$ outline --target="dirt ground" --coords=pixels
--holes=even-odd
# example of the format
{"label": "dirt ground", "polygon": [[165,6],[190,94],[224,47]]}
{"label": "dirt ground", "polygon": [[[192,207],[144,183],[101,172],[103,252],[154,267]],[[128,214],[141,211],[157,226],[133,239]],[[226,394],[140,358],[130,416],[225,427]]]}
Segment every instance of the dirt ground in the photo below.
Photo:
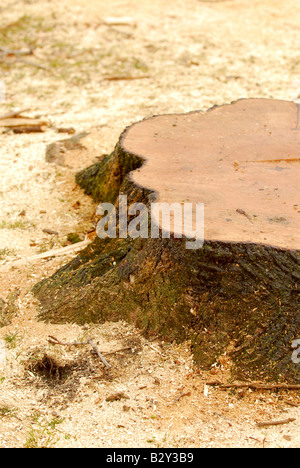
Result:
{"label": "dirt ground", "polygon": [[[93,227],[95,205],[75,184],[74,175],[77,170],[93,163],[103,154],[112,151],[123,128],[153,114],[186,112],[231,102],[242,97],[262,97],[292,100],[297,99],[297,80],[300,76],[299,32],[300,9],[299,0],[230,0],[226,1],[174,0],[71,0],[2,0],[0,8],[0,77],[6,88],[6,99],[0,106],[0,115],[16,109],[28,109],[26,115],[45,119],[49,124],[43,133],[22,134],[0,131],[1,147],[0,214],[0,308],[8,305],[13,314],[10,323],[0,327],[0,344],[5,345],[5,359],[0,360],[0,447],[253,447],[300,447],[299,414],[300,394],[292,391],[223,390],[204,383],[213,380],[228,382],[231,361],[225,353],[208,373],[194,365],[188,342],[180,345],[157,340],[149,342],[131,325],[124,322],[79,326],[73,324],[57,325],[37,321],[38,305],[30,292],[35,283],[54,272],[76,254],[17,264],[13,261],[67,245],[67,234],[76,232],[82,241]],[[71,136],[56,132],[57,127],[73,127],[77,133],[85,131],[89,133],[75,149],[65,152],[65,166],[45,162],[46,145]],[[49,342],[50,335],[64,342],[93,340],[112,368],[106,369],[89,345],[73,346],[54,345]],[[284,425],[259,427],[257,422],[281,421],[293,419]],[[2,49],[23,51],[34,50],[29,56],[4,53]],[[53,229],[58,235],[46,234],[42,229]]]}

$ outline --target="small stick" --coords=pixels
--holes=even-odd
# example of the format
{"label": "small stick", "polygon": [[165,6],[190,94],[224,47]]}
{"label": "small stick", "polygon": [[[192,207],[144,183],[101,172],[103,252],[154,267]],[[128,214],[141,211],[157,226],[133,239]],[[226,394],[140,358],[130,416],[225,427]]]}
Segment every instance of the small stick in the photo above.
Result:
{"label": "small stick", "polygon": [[59,340],[53,336],[49,336],[50,340],[47,340],[52,344],[57,344],[65,346],[72,346],[85,345],[90,344],[98,356],[105,365],[107,367],[111,368],[111,366],[101,354],[96,346],[91,339],[87,339],[89,340],[85,342],[77,342],[69,343],[65,343]]}
{"label": "small stick", "polygon": [[79,342],[65,343],[57,339],[56,337],[52,336],[49,335],[50,340],[47,340],[52,344],[57,344],[65,346],[72,346],[85,345],[89,343],[87,342]]}
{"label": "small stick", "polygon": [[12,129],[13,133],[18,134],[22,134],[27,133],[25,134],[32,133],[42,133],[44,132],[46,127],[42,125],[31,125],[26,126],[22,126],[18,127]]}
{"label": "small stick", "polygon": [[16,118],[18,117],[25,112],[29,111],[29,109],[23,109],[25,110],[16,111],[12,111],[6,114],[0,116],[0,120],[3,120],[11,118]]}
{"label": "small stick", "polygon": [[258,442],[260,443],[262,442],[258,439],[254,437],[250,436],[249,438]]}
{"label": "small stick", "polygon": [[44,233],[46,233],[52,235],[56,235],[60,234],[58,232],[51,229],[45,228],[41,231]]}
{"label": "small stick", "polygon": [[12,264],[17,266],[25,264],[27,262],[29,263],[44,259],[71,254],[76,251],[81,250],[89,245],[92,242],[89,240],[84,240],[84,241],[64,247],[57,249],[53,249],[49,251],[29,257],[18,260],[13,260],[6,263],[6,265]]}
{"label": "small stick", "polygon": [[263,444],[263,448],[265,448],[266,437],[262,440],[264,441],[261,441],[251,436],[249,438]]}
{"label": "small stick", "polygon": [[213,381],[215,382],[206,382],[207,385],[214,386],[219,386],[219,387],[224,389],[231,388],[248,388],[258,390],[260,389],[267,390],[285,389],[292,390],[300,390],[300,385],[294,384],[296,385],[282,384],[262,384],[258,382],[242,383],[223,384],[217,381]]}
{"label": "small stick", "polygon": [[48,67],[36,63],[23,58],[22,59],[22,55],[31,55],[32,53],[27,52],[27,53],[20,51],[13,51],[2,49],[0,47],[0,50],[5,57],[5,58],[9,56],[14,56],[15,58],[15,62],[18,62],[23,63],[26,65],[35,67],[39,69],[45,70],[49,72],[53,71]]}
{"label": "small stick", "polygon": [[208,381],[204,383],[208,386],[220,386],[224,384],[219,380],[215,380],[213,381]]}
{"label": "small stick", "polygon": [[245,211],[241,209],[237,209],[236,212],[242,215],[244,215],[253,225],[253,222],[251,218]]}
{"label": "small stick", "polygon": [[149,343],[145,343],[145,345],[146,345],[151,349],[161,355],[162,354],[160,350],[157,349],[150,344]]}
{"label": "small stick", "polygon": [[7,49],[0,47],[0,52],[7,55],[20,56],[32,55],[33,54],[33,50],[32,49],[26,50],[28,51],[17,50],[13,50]]}
{"label": "small stick", "polygon": [[142,76],[108,76],[104,77],[104,80],[109,81],[113,81],[130,80],[148,79],[151,77],[149,75],[146,75]]}
{"label": "small stick", "polygon": [[27,65],[31,66],[44,70],[49,71],[47,72],[52,72],[52,70],[45,66],[26,60],[22,58],[19,57],[15,59],[17,60],[15,61],[23,63]]}
{"label": "small stick", "polygon": [[274,426],[281,425],[296,421],[296,418],[289,418],[284,420],[278,421],[260,422],[256,422],[256,425],[259,427],[263,427]]}
{"label": "small stick", "polygon": [[298,404],[291,401],[285,400],[284,403],[290,406],[298,408],[299,406]]}
{"label": "small stick", "polygon": [[105,354],[105,356],[111,355],[121,352],[128,350],[132,350],[132,347],[123,347],[125,348],[121,348],[111,352],[106,352],[102,354]]}
{"label": "small stick", "polygon": [[98,349],[96,345],[95,345],[91,339],[89,339],[88,342],[92,347],[98,356],[105,365],[107,367],[111,368],[111,366],[101,354]]}

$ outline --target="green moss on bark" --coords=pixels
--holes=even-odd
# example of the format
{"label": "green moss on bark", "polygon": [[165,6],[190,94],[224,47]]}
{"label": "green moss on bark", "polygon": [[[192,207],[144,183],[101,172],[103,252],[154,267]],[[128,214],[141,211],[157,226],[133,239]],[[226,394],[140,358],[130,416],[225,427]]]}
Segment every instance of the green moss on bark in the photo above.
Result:
{"label": "green moss on bark", "polygon": [[[235,342],[235,346],[231,353],[234,375],[242,379],[279,380],[300,383],[300,365],[292,362],[292,341],[300,337],[300,303],[299,299],[300,279],[300,252],[285,250],[257,244],[244,244],[207,241],[200,250],[186,250],[184,239],[98,239],[73,260],[49,278],[36,285],[34,291],[42,306],[40,318],[54,323],[75,322],[80,324],[124,319],[132,322],[142,329],[147,336],[159,335],[166,340],[191,340],[195,361],[207,369]],[[77,181],[96,201],[109,201],[117,204],[118,193],[127,194],[129,202],[143,202],[149,205],[153,198],[153,192],[133,185],[128,174],[141,165],[143,161],[136,156],[126,154],[118,144],[115,151],[97,164],[78,174]]]}

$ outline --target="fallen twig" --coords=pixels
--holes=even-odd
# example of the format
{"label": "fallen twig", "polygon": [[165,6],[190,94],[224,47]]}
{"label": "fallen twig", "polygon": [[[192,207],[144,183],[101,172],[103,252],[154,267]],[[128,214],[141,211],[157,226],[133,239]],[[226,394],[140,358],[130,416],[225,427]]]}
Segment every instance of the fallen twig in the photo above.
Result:
{"label": "fallen twig", "polygon": [[132,349],[131,345],[130,347],[127,347],[121,348],[111,352],[104,352],[103,354],[106,356],[115,354],[121,352],[129,350],[133,350]]}
{"label": "fallen twig", "polygon": [[90,338],[88,341],[88,342],[92,347],[98,356],[104,364],[106,367],[111,368],[111,366],[102,355],[99,351],[97,347]]}
{"label": "fallen twig", "polygon": [[51,73],[55,73],[50,68],[40,64],[30,61],[26,59],[22,58],[22,56],[27,55],[32,55],[32,50],[31,52],[27,51],[17,51],[2,49],[0,49],[0,53],[1,51],[3,56],[2,61],[5,61],[7,57],[14,57],[13,61],[8,62],[11,63],[19,62],[29,66],[32,66],[39,69],[45,70]]}
{"label": "fallen twig", "polygon": [[283,420],[279,421],[275,421],[261,422],[256,422],[256,425],[259,427],[263,427],[274,426],[286,424],[292,422],[293,422],[297,419],[295,418],[290,418]]}
{"label": "fallen twig", "polygon": [[174,399],[174,403],[178,402],[180,399],[186,396],[190,396],[191,394],[191,392],[184,392],[186,393],[181,393],[178,397]]}
{"label": "fallen twig", "polygon": [[26,65],[35,67],[39,69],[45,70],[49,72],[51,72],[53,71],[49,68],[45,66],[29,61],[24,59],[17,56],[16,61],[19,62],[24,63]]}
{"label": "fallen twig", "polygon": [[34,54],[32,49],[26,50],[15,50],[7,49],[0,47],[0,52],[1,52],[6,55],[11,56],[25,56]]}
{"label": "fallen twig", "polygon": [[3,120],[13,118],[17,118],[23,114],[24,112],[28,112],[29,110],[30,109],[25,109],[23,110],[17,111],[13,111],[9,112],[6,114],[0,116],[0,120]]}
{"label": "fallen twig", "polygon": [[253,220],[252,219],[244,210],[240,209],[236,209],[236,212],[244,216],[253,224]]}
{"label": "fallen twig", "polygon": [[104,80],[109,81],[114,81],[131,80],[147,79],[152,78],[148,75],[136,76],[131,76],[128,75],[124,76],[107,76],[103,77]]}
{"label": "fallen twig", "polygon": [[111,366],[101,354],[96,346],[91,339],[87,339],[89,340],[85,342],[79,342],[65,343],[59,340],[55,337],[53,336],[49,336],[48,339],[48,341],[52,344],[56,345],[57,344],[65,346],[76,346],[85,345],[89,344],[94,350],[106,367],[111,368]]}
{"label": "fallen twig", "polygon": [[76,346],[89,344],[86,342],[78,342],[66,343],[59,340],[56,337],[49,335],[48,340],[50,343],[55,345],[57,344],[65,346]]}
{"label": "fallen twig", "polygon": [[205,382],[205,385],[210,386],[220,386],[224,384],[219,380],[215,380],[213,381],[209,381]]}
{"label": "fallen twig", "polygon": [[264,449],[265,447],[266,437],[264,437],[263,441],[261,441],[258,439],[251,436],[249,438],[258,442],[262,444],[263,446]]}
{"label": "fallen twig", "polygon": [[27,117],[14,117],[10,118],[4,118],[0,119],[0,127],[13,128],[25,127],[30,126],[30,127],[37,126],[43,126],[47,127],[48,123],[44,120],[31,118]]}
{"label": "fallen twig", "polygon": [[76,251],[81,250],[88,246],[92,242],[90,239],[86,239],[86,240],[64,247],[57,249],[53,249],[49,251],[29,257],[18,260],[12,260],[3,264],[3,266],[12,265],[17,266],[22,265],[26,263],[29,263],[43,259],[46,259],[54,257],[59,256],[67,255]]}
{"label": "fallen twig", "polygon": [[145,345],[146,345],[151,349],[157,353],[161,355],[162,355],[162,352],[159,350],[155,348],[155,347],[148,343],[145,343]]}
{"label": "fallen twig", "polygon": [[279,389],[296,390],[300,390],[300,385],[294,384],[296,385],[290,384],[264,384],[257,382],[241,383],[223,384],[219,381],[213,381],[211,382],[206,382],[206,385],[213,386],[218,386],[218,387],[223,389],[232,388],[247,388],[257,390],[275,390]]}
{"label": "fallen twig", "polygon": [[46,233],[50,235],[56,235],[60,234],[58,232],[48,228],[45,228],[41,231],[44,233]]}

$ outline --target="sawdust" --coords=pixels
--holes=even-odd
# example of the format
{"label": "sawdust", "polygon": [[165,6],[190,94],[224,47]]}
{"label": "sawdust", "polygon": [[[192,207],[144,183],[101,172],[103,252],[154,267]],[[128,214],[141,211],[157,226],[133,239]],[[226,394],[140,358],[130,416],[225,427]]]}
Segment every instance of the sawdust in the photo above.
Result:
{"label": "sawdust", "polygon": [[[93,227],[95,206],[74,183],[75,171],[94,163],[104,153],[111,152],[121,132],[133,122],[154,114],[192,111],[230,102],[243,97],[265,97],[289,100],[296,98],[293,83],[300,75],[299,34],[299,2],[295,0],[236,0],[225,2],[201,2],[197,0],[167,0],[113,1],[53,0],[45,3],[40,0],[24,0],[1,12],[0,47],[16,50],[34,48],[34,55],[27,60],[46,67],[42,69],[14,60],[13,55],[0,62],[1,78],[6,84],[6,102],[0,105],[1,115],[13,109],[29,108],[28,116],[50,120],[54,127],[74,127],[77,133],[88,132],[80,147],[65,151],[62,165],[46,162],[46,146],[67,138],[50,127],[44,133],[15,135],[10,133],[1,133],[0,230],[0,296],[2,304],[18,288],[20,293],[15,302],[16,312],[10,324],[0,329],[0,338],[5,343],[6,359],[0,363],[0,447],[299,447],[299,405],[299,393],[287,391],[222,390],[204,385],[206,381],[218,379],[226,383],[230,374],[230,360],[226,354],[207,372],[199,370],[193,361],[188,342],[178,345],[157,340],[150,343],[133,326],[123,322],[80,326],[72,324],[59,325],[42,323],[37,320],[38,305],[30,292],[35,282],[52,274],[76,254],[15,266],[8,262],[67,245],[68,234],[75,233],[83,240]],[[106,357],[112,368],[107,370],[88,346],[71,347],[49,344],[49,334],[65,342],[92,340]],[[259,428],[255,421],[282,420],[296,417],[294,422],[282,426]],[[44,234],[43,229],[57,231],[58,235]]]}

